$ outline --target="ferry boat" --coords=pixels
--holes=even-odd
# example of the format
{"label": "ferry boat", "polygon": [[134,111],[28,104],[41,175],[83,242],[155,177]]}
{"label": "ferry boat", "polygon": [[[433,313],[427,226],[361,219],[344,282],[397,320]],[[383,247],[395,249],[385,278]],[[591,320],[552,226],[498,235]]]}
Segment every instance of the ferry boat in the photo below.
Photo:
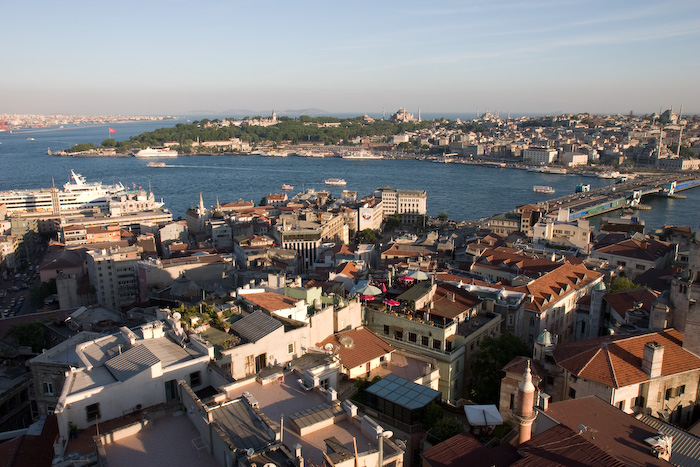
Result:
{"label": "ferry boat", "polygon": [[63,185],[63,190],[53,189],[34,189],[5,191],[0,193],[0,203],[5,205],[8,213],[38,211],[53,212],[55,208],[54,203],[54,197],[61,211],[66,211],[95,208],[108,208],[111,197],[127,193],[125,187],[120,183],[112,185],[104,185],[100,182],[86,182],[84,177],[71,170],[71,181]]}
{"label": "ferry boat", "polygon": [[350,152],[342,154],[341,158],[345,159],[354,160],[374,160],[383,159],[383,156],[367,151],[359,151],[355,152]]}
{"label": "ferry boat", "polygon": [[565,168],[552,167],[546,166],[541,167],[531,167],[527,169],[530,172],[534,172],[551,174],[555,174],[566,175],[568,170]]}
{"label": "ferry boat", "polygon": [[343,179],[333,178],[328,178],[330,179],[325,179],[324,182],[326,185],[339,186],[344,186],[348,183]]}
{"label": "ferry boat", "polygon": [[534,186],[533,187],[533,191],[537,193],[550,194],[551,194],[555,193],[555,189],[553,187],[549,186],[542,186],[536,185]]}
{"label": "ferry boat", "polygon": [[164,147],[155,147],[153,148],[149,147],[138,151],[133,155],[138,158],[146,158],[153,157],[151,158],[170,157],[178,157],[178,152]]}
{"label": "ferry boat", "polygon": [[294,186],[287,184],[282,184],[281,189],[287,191],[289,191],[294,189]]}

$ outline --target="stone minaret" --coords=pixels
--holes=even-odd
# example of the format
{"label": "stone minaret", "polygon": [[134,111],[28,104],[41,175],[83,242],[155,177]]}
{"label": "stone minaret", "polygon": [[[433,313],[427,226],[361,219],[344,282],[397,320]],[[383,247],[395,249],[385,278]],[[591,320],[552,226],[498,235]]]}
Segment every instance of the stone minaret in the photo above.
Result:
{"label": "stone minaret", "polygon": [[534,409],[535,395],[535,387],[532,382],[532,378],[530,366],[530,361],[528,360],[526,371],[523,375],[523,380],[518,387],[518,396],[515,417],[518,427],[519,436],[518,439],[518,445],[530,440],[532,431],[532,424],[536,417]]}

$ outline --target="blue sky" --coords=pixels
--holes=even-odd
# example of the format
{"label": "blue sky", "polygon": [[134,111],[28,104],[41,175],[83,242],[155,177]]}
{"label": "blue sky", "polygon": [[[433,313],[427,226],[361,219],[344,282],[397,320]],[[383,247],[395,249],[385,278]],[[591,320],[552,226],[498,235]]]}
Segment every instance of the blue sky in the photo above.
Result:
{"label": "blue sky", "polygon": [[700,113],[700,1],[439,1],[385,1],[323,2],[182,0],[102,1],[50,1],[4,2],[0,15],[3,34],[2,69],[0,76],[0,113],[137,114],[177,114],[200,111],[222,112],[228,109],[275,110],[314,108],[337,113],[366,113],[393,112],[400,107],[427,113],[474,113],[476,109],[518,113],[592,112],[603,113],[651,112],[683,104],[685,112]]}

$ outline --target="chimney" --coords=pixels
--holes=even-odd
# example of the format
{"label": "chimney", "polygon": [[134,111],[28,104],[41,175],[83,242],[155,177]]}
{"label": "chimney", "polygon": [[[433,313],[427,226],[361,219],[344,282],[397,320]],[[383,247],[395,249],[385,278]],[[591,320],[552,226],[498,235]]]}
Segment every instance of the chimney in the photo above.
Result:
{"label": "chimney", "polygon": [[518,445],[530,440],[531,436],[532,424],[537,416],[534,412],[535,388],[532,382],[532,378],[530,366],[530,361],[528,358],[526,371],[523,375],[523,380],[518,387],[518,398],[516,408],[515,418],[518,425]]}
{"label": "chimney", "polygon": [[648,244],[646,240],[642,240],[640,243],[640,248],[643,250],[647,249]]}
{"label": "chimney", "polygon": [[653,341],[645,344],[644,349],[642,365],[642,370],[652,378],[661,376],[664,350],[664,347],[658,343]]}

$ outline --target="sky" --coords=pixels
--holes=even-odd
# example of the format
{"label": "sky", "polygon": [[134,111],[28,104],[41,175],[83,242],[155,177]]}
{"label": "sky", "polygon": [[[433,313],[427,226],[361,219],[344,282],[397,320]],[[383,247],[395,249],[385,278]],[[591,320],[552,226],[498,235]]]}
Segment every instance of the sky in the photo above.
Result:
{"label": "sky", "polygon": [[473,114],[477,111],[550,114],[565,113],[641,114],[684,105],[684,113],[700,113],[700,0],[663,1],[625,0],[405,1],[250,1],[220,0],[20,1],[4,2],[0,12],[3,48],[0,70],[0,113],[102,115],[172,115],[216,113],[245,108],[253,111],[315,109],[337,114],[392,113],[404,106],[409,112]]}

